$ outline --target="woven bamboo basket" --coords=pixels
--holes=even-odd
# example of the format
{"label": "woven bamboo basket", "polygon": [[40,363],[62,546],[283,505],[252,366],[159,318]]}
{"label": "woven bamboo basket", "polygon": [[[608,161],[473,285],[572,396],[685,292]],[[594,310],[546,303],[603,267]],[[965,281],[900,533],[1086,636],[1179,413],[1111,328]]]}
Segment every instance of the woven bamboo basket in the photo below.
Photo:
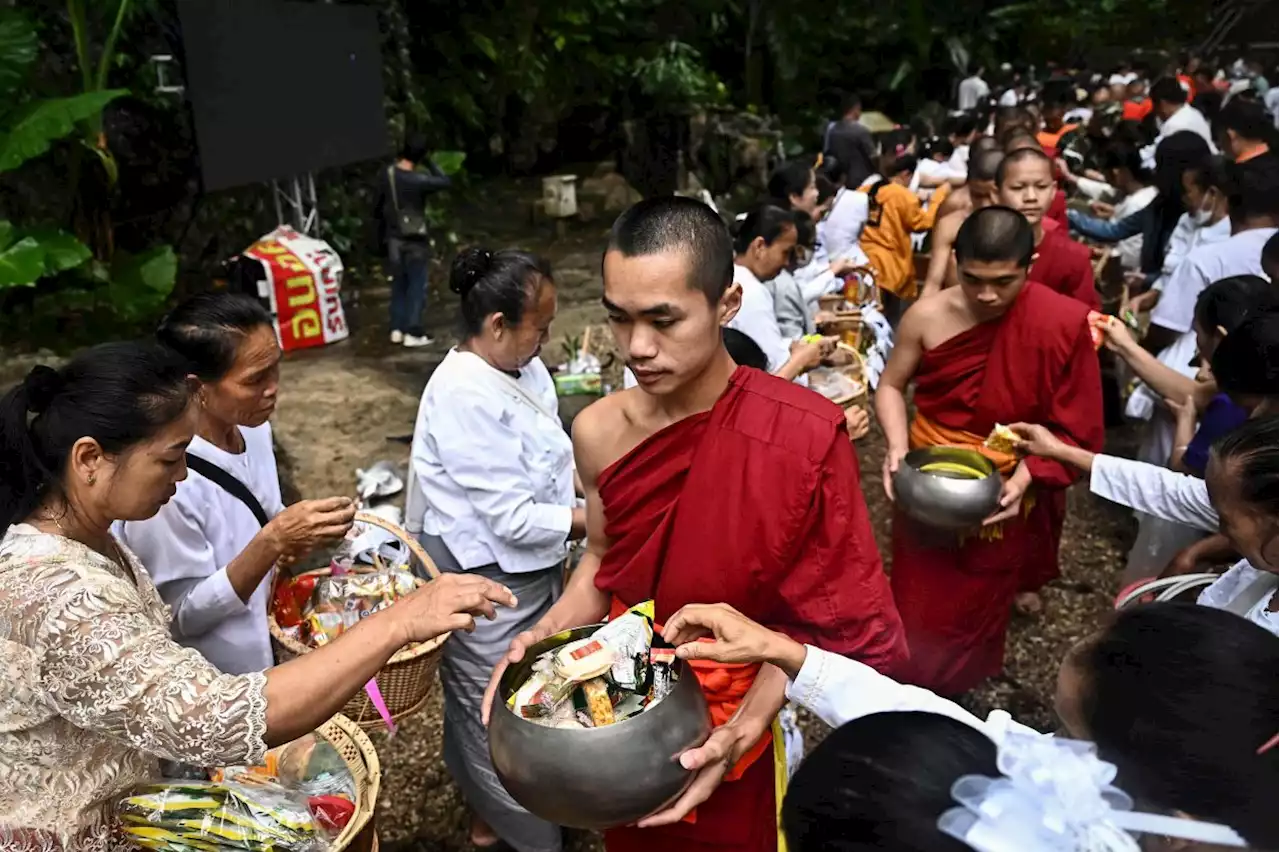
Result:
{"label": "woven bamboo basket", "polygon": [[[376,676],[376,682],[393,720],[398,720],[421,710],[425,705],[438,670],[442,649],[450,634],[446,633],[428,642],[407,646],[396,652]],[[415,574],[425,573],[432,578],[439,577],[439,571],[420,544],[405,530],[375,515],[358,513],[355,520],[379,527],[393,534],[407,545],[420,570],[415,570]],[[362,728],[369,730],[381,728],[385,722],[362,688],[343,708],[343,714]],[[277,623],[273,611],[269,615],[268,624],[277,663],[283,663],[316,649],[284,634]],[[330,576],[331,569],[326,568],[305,573],[319,577]],[[426,582],[417,577],[418,586]],[[277,584],[282,576],[277,572]]]}
{"label": "woven bamboo basket", "polygon": [[834,403],[846,409],[863,404],[868,400],[868,383],[866,377],[865,361],[859,350],[842,342],[836,345],[839,350],[847,353],[853,358],[852,363],[846,366],[824,368],[833,372],[841,374],[858,384],[859,390],[853,393],[837,397],[826,397]]}
{"label": "woven bamboo basket", "polygon": [[331,745],[345,763],[354,781],[356,794],[354,815],[343,830],[332,842],[329,852],[368,852],[378,846],[374,817],[380,786],[381,767],[377,752],[369,738],[359,726],[346,716],[340,714],[334,716],[318,728],[315,733]]}

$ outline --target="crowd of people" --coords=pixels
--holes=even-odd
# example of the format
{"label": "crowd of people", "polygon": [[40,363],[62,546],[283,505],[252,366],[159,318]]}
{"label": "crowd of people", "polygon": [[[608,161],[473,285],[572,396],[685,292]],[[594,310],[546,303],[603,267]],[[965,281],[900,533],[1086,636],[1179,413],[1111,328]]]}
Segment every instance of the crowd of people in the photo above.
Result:
{"label": "crowd of people", "polygon": [[[256,300],[221,292],[176,306],[149,341],[95,346],[58,368],[39,366],[0,400],[0,672],[0,847],[25,850],[113,848],[112,800],[154,774],[159,759],[202,765],[251,762],[335,714],[401,646],[453,631],[443,651],[444,761],[471,809],[470,842],[481,849],[559,852],[563,832],[515,803],[490,764],[486,728],[501,674],[540,640],[653,600],[658,628],[698,676],[716,725],[707,742],[678,756],[692,783],[660,812],[605,833],[609,852],[667,847],[682,850],[1131,850],[1135,833],[1177,849],[1277,848],[1278,694],[1277,196],[1274,124],[1260,87],[1217,95],[1216,75],[1190,63],[1149,86],[1137,78],[1049,79],[1034,97],[1021,83],[995,98],[979,72],[959,84],[958,112],[938,134],[923,126],[870,135],[852,97],[824,135],[824,151],[777,167],[762,202],[730,225],[703,202],[676,196],[639,201],[615,221],[603,257],[603,303],[629,385],[584,409],[566,435],[551,374],[539,357],[558,309],[554,269],[529,251],[469,248],[451,263],[460,335],[424,388],[413,437],[406,517],[442,576],[310,654],[273,666],[265,615],[273,571],[345,536],[356,509],[344,496],[282,505],[269,423],[278,396],[280,355],[270,316]],[[981,720],[951,701],[1000,671],[1011,612],[1045,613],[1037,591],[1056,578],[1068,487],[1083,479],[1092,493],[1135,510],[1142,520],[1125,581],[1207,571],[1193,602],[1144,602],[1099,625],[1062,659],[1055,702],[1061,733],[1042,735],[998,711]],[[946,533],[894,512],[891,575],[883,570],[864,496],[856,444],[872,427],[862,406],[842,410],[808,385],[813,369],[841,360],[823,296],[858,302],[886,358],[875,374],[874,417],[887,442],[882,484],[889,498],[910,449],[953,445],[981,451],[1002,475],[997,508],[974,529]],[[401,178],[423,155],[413,150],[388,170],[383,214],[399,241],[394,332],[409,346],[424,338],[411,294],[425,254],[406,201],[442,181]],[[807,707],[836,729],[795,767],[773,742],[789,701]],[[1106,400],[1124,388],[1128,415],[1146,424],[1137,460],[1104,454]],[[1017,436],[1008,447],[986,440],[1003,423]],[[1122,295],[1107,291],[1110,264],[1121,266]],[[585,553],[566,579],[564,561],[579,540]]]}

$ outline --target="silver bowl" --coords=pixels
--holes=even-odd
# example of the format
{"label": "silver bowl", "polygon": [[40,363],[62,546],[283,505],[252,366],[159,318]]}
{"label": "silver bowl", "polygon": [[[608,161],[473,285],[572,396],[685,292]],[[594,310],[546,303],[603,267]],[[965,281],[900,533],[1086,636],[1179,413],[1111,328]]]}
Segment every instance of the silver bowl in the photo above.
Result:
{"label": "silver bowl", "polygon": [[610,726],[583,730],[568,730],[545,727],[524,719],[506,705],[509,697],[529,677],[534,659],[544,652],[589,635],[603,625],[598,624],[561,632],[532,647],[522,662],[508,668],[501,680],[491,715],[488,736],[491,758],[499,779],[516,802],[535,815],[561,826],[597,830],[630,824],[654,812],[683,792],[694,776],[677,762],[680,753],[703,744],[713,727],[706,701],[696,677],[683,660],[675,662],[678,676],[669,694],[650,710]]}
{"label": "silver bowl", "polygon": [[[962,530],[976,527],[996,510],[1002,488],[1001,476],[991,461],[975,450],[937,446],[918,449],[908,453],[894,475],[893,482],[896,503],[908,516],[925,525],[941,529]],[[967,479],[935,472],[927,473],[920,470],[924,465],[940,461],[956,462],[985,472],[982,479]]]}

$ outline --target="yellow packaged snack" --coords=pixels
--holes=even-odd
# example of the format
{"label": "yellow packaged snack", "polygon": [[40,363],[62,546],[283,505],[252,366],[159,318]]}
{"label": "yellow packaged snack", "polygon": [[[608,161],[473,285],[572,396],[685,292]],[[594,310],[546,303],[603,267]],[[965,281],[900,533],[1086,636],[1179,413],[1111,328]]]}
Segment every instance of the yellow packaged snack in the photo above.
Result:
{"label": "yellow packaged snack", "polygon": [[607,683],[604,678],[596,678],[582,684],[582,691],[587,707],[588,712],[595,727],[600,727],[613,724],[615,720],[612,702],[609,696]]}
{"label": "yellow packaged snack", "polygon": [[996,424],[984,443],[984,446],[996,452],[1011,454],[1015,452],[1019,436],[1008,427],[1002,424]]}

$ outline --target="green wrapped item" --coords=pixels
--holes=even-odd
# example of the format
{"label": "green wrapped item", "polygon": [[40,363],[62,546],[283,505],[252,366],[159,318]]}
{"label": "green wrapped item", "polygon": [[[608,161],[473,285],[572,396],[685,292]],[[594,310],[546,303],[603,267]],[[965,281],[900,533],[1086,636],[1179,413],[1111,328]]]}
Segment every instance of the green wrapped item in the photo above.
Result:
{"label": "green wrapped item", "polygon": [[558,396],[592,395],[597,396],[602,395],[602,379],[599,373],[582,373],[580,374],[559,374],[554,376],[554,382]]}

